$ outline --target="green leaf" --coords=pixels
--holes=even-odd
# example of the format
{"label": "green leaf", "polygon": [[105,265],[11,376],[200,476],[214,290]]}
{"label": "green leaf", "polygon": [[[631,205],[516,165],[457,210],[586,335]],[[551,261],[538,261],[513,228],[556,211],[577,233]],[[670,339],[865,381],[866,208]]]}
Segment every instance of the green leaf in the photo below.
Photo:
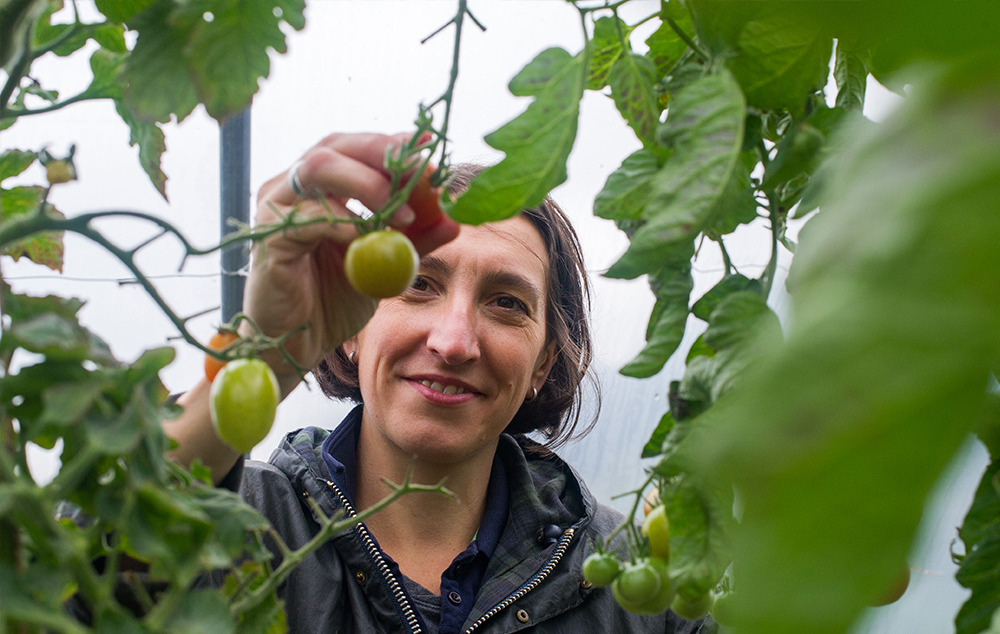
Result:
{"label": "green leaf", "polygon": [[892,582],[910,550],[930,490],[979,419],[989,372],[999,356],[1000,302],[996,244],[1000,243],[1000,132],[994,116],[1000,103],[1000,85],[987,74],[985,60],[978,60],[984,81],[975,88],[965,79],[919,80],[906,104],[872,133],[868,126],[851,126],[841,155],[834,162],[819,213],[802,235],[793,268],[792,327],[787,344],[758,363],[737,387],[708,411],[686,442],[697,448],[685,462],[698,472],[734,482],[746,505],[734,546],[740,585],[733,605],[747,634],[829,633],[846,631],[859,613]]}
{"label": "green leaf", "polygon": [[[592,43],[592,55],[587,88],[591,90],[600,90],[608,85],[608,79],[612,68],[623,53],[628,53],[631,49],[628,42],[629,27],[620,19],[609,17],[602,17],[595,21]],[[626,45],[623,49],[622,41],[619,37],[619,28]]]}
{"label": "green leaf", "polygon": [[474,224],[505,219],[524,209],[539,205],[551,189],[565,181],[567,158],[575,140],[579,111],[579,103],[585,87],[589,65],[587,49],[573,58],[563,49],[552,48],[542,52],[511,81],[509,88],[514,96],[532,96],[537,97],[525,112],[485,138],[489,145],[507,154],[502,161],[484,170],[457,201],[445,205],[450,215],[459,222]]}
{"label": "green leaf", "polygon": [[743,28],[740,34],[738,52],[727,62],[741,86],[749,105],[766,110],[787,110],[797,116],[803,114],[806,103],[811,93],[822,88],[827,82],[833,40],[779,5],[765,5]]}
{"label": "green leaf", "polygon": [[747,22],[760,11],[759,7],[764,3],[750,2],[719,2],[715,0],[687,0],[687,5],[691,11],[699,43],[706,48],[715,57],[725,57],[738,49],[740,35]]}
{"label": "green leaf", "polygon": [[658,169],[657,157],[651,152],[644,150],[638,150],[626,158],[618,169],[609,176],[602,191],[594,198],[594,215],[602,218],[616,220],[628,220],[641,218],[643,210],[652,193],[651,181]]}
{"label": "green leaf", "polygon": [[640,458],[647,458],[654,457],[661,454],[663,450],[663,444],[671,430],[673,429],[675,422],[670,412],[668,410],[661,418],[648,441],[643,448]]}
{"label": "green leaf", "polygon": [[776,156],[766,167],[761,187],[773,188],[802,174],[810,174],[814,171],[817,158],[825,142],[825,137],[818,129],[807,123],[803,123],[788,130],[778,144]]}
{"label": "green leaf", "polygon": [[180,122],[186,117],[200,101],[187,66],[186,48],[195,24],[201,17],[189,17],[183,21],[175,15],[173,2],[154,2],[130,18],[130,27],[137,32],[138,38],[121,75],[126,85],[124,89],[124,99],[129,108],[143,118],[153,121],[166,122],[173,113]]}
{"label": "green leaf", "polygon": [[755,363],[768,349],[781,342],[781,330],[776,315],[769,309],[757,290],[731,291],[723,296],[711,313],[709,320],[709,327],[702,336],[704,345],[716,352],[710,356],[701,355],[690,360],[679,390],[680,396],[685,399],[714,403],[742,380],[747,367]]}
{"label": "green leaf", "polygon": [[120,99],[122,95],[122,89],[119,77],[119,73],[127,58],[127,55],[111,52],[102,48],[94,52],[90,59],[90,64],[93,75],[92,81],[85,92],[92,98],[103,98]]}
{"label": "green leaf", "polygon": [[130,23],[131,19],[148,6],[154,3],[157,0],[95,0],[96,7],[109,21],[117,23]]}
{"label": "green leaf", "polygon": [[650,277],[650,285],[656,300],[647,328],[646,345],[639,355],[620,370],[621,375],[639,378],[647,378],[658,373],[676,350],[682,340],[687,322],[689,298],[693,285],[689,260],[677,268],[667,267]]}
{"label": "green leaf", "polygon": [[735,167],[729,181],[718,200],[715,208],[711,214],[713,218],[709,226],[705,227],[705,233],[714,240],[721,241],[721,236],[729,234],[736,230],[741,224],[749,224],[758,218],[758,204],[754,195],[755,190],[751,182],[751,171],[746,165],[746,158],[751,157],[756,164],[756,152],[741,152],[741,159]]}
{"label": "green leaf", "polygon": [[957,581],[963,586],[972,590],[972,595],[961,608],[956,618],[956,634],[977,634],[990,626],[993,614],[1000,609],[1000,586],[997,582],[998,573],[997,566],[1000,561],[1000,494],[997,483],[1000,479],[1000,459],[990,465],[985,472],[959,534],[965,546],[965,555],[956,576]]}
{"label": "green leaf", "polygon": [[138,145],[140,164],[153,185],[163,198],[167,201],[166,186],[167,177],[163,171],[161,164],[162,156],[166,149],[164,133],[161,128],[159,123],[146,121],[135,116],[123,102],[115,100],[116,110],[121,118],[128,126],[130,130],[130,137],[129,142],[132,147]]}
{"label": "green leaf", "polygon": [[723,299],[733,293],[743,291],[754,291],[759,294],[761,289],[759,280],[749,279],[739,273],[726,276],[694,303],[691,310],[692,314],[708,323],[711,314]]}
{"label": "green leaf", "polygon": [[735,523],[733,516],[731,498],[703,483],[695,481],[691,476],[681,474],[660,495],[669,517],[671,556],[669,563],[672,583],[682,592],[690,596],[700,596],[714,589],[732,560],[731,549],[731,536]]}
{"label": "green leaf", "polygon": [[646,149],[656,154],[663,154],[663,148],[656,143],[655,132],[659,122],[659,108],[653,86],[656,76],[655,64],[647,57],[632,53],[628,53],[620,56],[612,68],[609,80],[614,101],[618,110]]}
{"label": "green leaf", "polygon": [[280,20],[274,13],[274,2],[232,0],[210,6],[214,19],[210,22],[198,21],[184,52],[199,96],[209,114],[219,120],[248,106],[258,89],[258,80],[268,77],[270,68],[269,49],[282,53],[286,52],[285,36],[280,27]]}
{"label": "green leaf", "polygon": [[[647,57],[654,63],[656,70],[656,77],[663,77],[671,70],[688,48],[687,44],[667,22],[664,18],[660,25],[647,39],[645,43],[648,47]],[[689,12],[683,9],[679,2],[672,1],[661,4],[661,16],[669,16],[682,29],[689,35],[693,35],[694,31]]]}
{"label": "green leaf", "polygon": [[[37,153],[33,151],[28,151],[13,149],[9,149],[0,154],[0,181],[18,175],[28,168],[37,158]],[[3,195],[6,196],[6,190]],[[1,201],[0,205],[4,205]]]}
{"label": "green leaf", "polygon": [[848,111],[861,111],[864,105],[868,71],[866,66],[859,55],[847,50],[843,50],[842,46],[838,44],[835,61],[834,75],[838,90],[836,101],[836,106]]}
{"label": "green leaf", "polygon": [[647,222],[637,230],[626,253],[606,273],[607,277],[629,279],[658,270],[664,263],[689,250],[694,239],[714,218],[719,209],[719,202],[726,192],[739,158],[746,115],[742,94],[730,73],[723,69],[719,74],[707,76],[690,85],[674,96],[662,134],[675,149],[653,179],[653,193],[643,212]]}
{"label": "green leaf", "polygon": [[[31,261],[57,271],[62,272],[64,247],[62,234],[53,232],[40,232],[28,236],[16,242],[5,245],[0,251],[0,255],[9,255],[16,261],[25,256]],[[0,189],[0,222],[9,222],[34,214],[42,203],[44,188],[35,186]],[[46,212],[57,217],[65,217],[51,205],[46,204]]]}

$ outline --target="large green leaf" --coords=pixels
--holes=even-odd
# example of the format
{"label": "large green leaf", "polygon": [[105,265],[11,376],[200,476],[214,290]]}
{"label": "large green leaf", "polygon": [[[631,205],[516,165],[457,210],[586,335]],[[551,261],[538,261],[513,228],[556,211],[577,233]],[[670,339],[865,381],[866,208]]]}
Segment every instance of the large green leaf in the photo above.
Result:
{"label": "large green leaf", "polygon": [[[734,607],[741,617],[741,632],[777,634],[845,632],[862,608],[889,588],[907,555],[930,489],[978,420],[990,369],[997,366],[1000,324],[1000,269],[996,246],[1000,241],[1000,132],[994,117],[1000,102],[1000,82],[981,76],[979,88],[971,89],[966,77],[928,89],[924,79],[907,105],[873,134],[867,127],[852,127],[844,154],[834,163],[820,213],[809,223],[794,264],[793,322],[788,344],[761,364],[707,413],[689,436],[689,468],[736,483],[746,507],[735,542],[738,576]],[[978,59],[980,73],[992,65]]]}
{"label": "large green leaf", "polygon": [[670,528],[671,558],[669,562],[671,579],[680,593],[691,599],[701,596],[713,589],[732,560],[731,545],[731,534],[735,524],[732,508],[732,498],[686,475],[682,475],[675,478],[660,495],[667,510]]}
{"label": "large green leaf", "polygon": [[214,17],[211,22],[201,22],[195,27],[184,51],[199,96],[209,114],[218,120],[247,106],[258,89],[258,80],[268,76],[270,68],[269,53],[271,49],[279,53],[286,52],[285,35],[280,26],[281,19],[275,15],[275,2],[230,0],[213,4],[211,10]]}
{"label": "large green leaf", "polygon": [[552,48],[542,52],[511,81],[509,89],[516,96],[535,96],[534,100],[525,112],[485,138],[489,145],[507,154],[502,161],[484,170],[458,200],[446,205],[449,215],[463,223],[476,224],[508,218],[522,210],[539,205],[551,189],[565,181],[567,159],[576,137],[580,100],[586,86],[589,66],[587,49],[573,57],[563,49]]}
{"label": "large green leaf", "polygon": [[826,84],[832,50],[832,38],[811,27],[809,22],[799,20],[779,4],[769,4],[744,26],[739,38],[738,52],[727,62],[743,89],[748,105],[767,110],[786,109],[796,115],[803,114],[808,95]]}
{"label": "large green leaf", "polygon": [[717,74],[707,76],[689,85],[674,95],[666,122],[657,136],[674,149],[652,181],[653,193],[644,210],[645,224],[637,230],[626,253],[605,273],[608,277],[629,279],[658,270],[666,262],[689,249],[693,240],[714,218],[737,165],[742,144],[746,114],[744,101],[738,85],[728,71],[722,70]]}

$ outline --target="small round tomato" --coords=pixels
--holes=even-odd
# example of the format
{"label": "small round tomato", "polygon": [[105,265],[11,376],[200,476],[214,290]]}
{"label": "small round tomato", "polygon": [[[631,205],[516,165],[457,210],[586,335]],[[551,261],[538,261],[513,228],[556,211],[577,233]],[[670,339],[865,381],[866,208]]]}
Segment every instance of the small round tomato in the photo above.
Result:
{"label": "small round tomato", "polygon": [[428,165],[423,173],[419,176],[418,180],[408,198],[408,204],[415,213],[415,219],[409,226],[404,229],[404,233],[410,237],[423,233],[434,227],[445,218],[439,202],[440,189],[431,186],[430,178],[435,170],[434,165]]}
{"label": "small round tomato", "polygon": [[685,620],[696,620],[708,613],[713,606],[714,602],[714,598],[711,592],[708,592],[692,600],[687,599],[680,594],[676,595],[671,605],[673,612]]}
{"label": "small round tomato", "polygon": [[[214,350],[221,350],[229,346],[239,338],[237,334],[230,330],[220,329],[217,333],[212,336],[208,343],[208,347]],[[205,373],[208,380],[212,382],[218,373],[226,363],[226,362],[206,354],[205,362]]]}
{"label": "small round tomato", "polygon": [[585,579],[595,587],[604,587],[611,585],[621,570],[620,562],[613,555],[605,553],[592,553],[584,560],[582,571]]}
{"label": "small round tomato", "polygon": [[266,437],[273,423],[280,395],[277,379],[270,367],[261,359],[237,359],[225,365],[213,381],[210,392],[210,415],[217,434],[224,442],[240,453],[248,452]]}
{"label": "small round tomato", "polygon": [[670,606],[675,594],[675,590],[669,579],[668,566],[666,561],[656,556],[638,560],[634,563],[626,566],[612,584],[612,591],[617,601],[624,609],[637,614],[653,615],[665,612]]}
{"label": "small round tomato", "polygon": [[67,160],[51,160],[46,165],[46,173],[47,179],[50,185],[54,185],[64,183],[74,179],[74,174],[71,166]]}
{"label": "small round tomato", "polygon": [[345,273],[349,282],[360,293],[377,298],[387,298],[397,295],[407,289],[415,278],[419,263],[419,258],[410,240],[400,232],[392,230],[377,230],[355,239],[348,248],[345,258]]}
{"label": "small round tomato", "polygon": [[649,539],[652,556],[664,559],[669,559],[670,553],[670,538],[669,523],[665,506],[661,505],[655,507],[647,516],[644,521],[641,529],[642,535]]}

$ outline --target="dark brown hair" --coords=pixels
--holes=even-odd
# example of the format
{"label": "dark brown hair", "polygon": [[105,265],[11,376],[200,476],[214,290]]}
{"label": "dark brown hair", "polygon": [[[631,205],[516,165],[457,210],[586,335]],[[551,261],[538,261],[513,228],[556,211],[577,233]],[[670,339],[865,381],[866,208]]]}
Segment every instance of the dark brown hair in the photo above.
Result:
{"label": "dark brown hair", "polygon": [[[585,435],[595,424],[599,407],[599,391],[596,381],[590,380],[594,390],[595,404],[593,418],[576,434],[581,412],[582,384],[593,355],[589,321],[590,303],[590,289],[578,238],[568,218],[554,201],[547,197],[538,207],[521,211],[542,237],[549,258],[546,306],[546,332],[548,341],[554,342],[557,356],[546,382],[536,398],[524,402],[504,431],[511,434],[542,433],[549,447],[559,446],[573,437]],[[362,402],[357,367],[349,361],[341,346],[320,363],[314,373],[323,392],[331,398]],[[485,166],[470,164],[461,164],[453,167],[449,178],[448,189],[454,195],[464,191]]]}

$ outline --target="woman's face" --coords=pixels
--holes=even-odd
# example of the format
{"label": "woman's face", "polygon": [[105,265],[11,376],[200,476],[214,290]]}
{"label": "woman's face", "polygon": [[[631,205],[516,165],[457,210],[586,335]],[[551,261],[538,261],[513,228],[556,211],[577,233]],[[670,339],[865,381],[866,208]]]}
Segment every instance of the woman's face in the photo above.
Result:
{"label": "woman's face", "polygon": [[453,464],[494,450],[498,438],[533,387],[540,390],[556,356],[546,337],[546,312],[548,255],[541,237],[529,220],[520,216],[481,227],[463,226],[459,237],[423,258],[416,282],[400,296],[382,301],[372,319],[357,336],[356,346],[365,422],[394,450],[432,462]]}

